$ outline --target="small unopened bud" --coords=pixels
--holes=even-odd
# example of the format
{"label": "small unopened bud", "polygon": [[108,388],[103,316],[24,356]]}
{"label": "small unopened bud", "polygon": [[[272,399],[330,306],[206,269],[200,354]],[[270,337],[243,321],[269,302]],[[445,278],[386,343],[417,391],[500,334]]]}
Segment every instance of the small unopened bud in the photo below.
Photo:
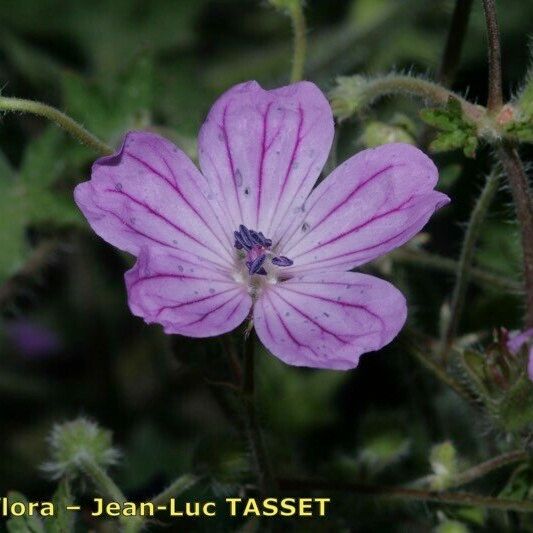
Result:
{"label": "small unopened bud", "polygon": [[352,76],[350,77],[341,77],[337,78],[337,85],[330,93],[330,102],[334,114],[338,119],[342,120],[347,118],[354,114],[358,113],[364,102],[364,95],[363,91],[368,82],[364,76]]}
{"label": "small unopened bud", "polygon": [[434,475],[432,482],[432,488],[438,490],[446,488],[457,472],[458,468],[455,448],[451,442],[447,441],[437,445],[433,446],[430,453],[430,462]]}
{"label": "small unopened bud", "polygon": [[55,425],[49,437],[49,443],[51,460],[43,465],[42,469],[54,479],[58,479],[68,474],[75,475],[81,458],[88,458],[102,468],[106,468],[116,463],[119,458],[120,454],[112,445],[112,436],[110,431],[100,428],[97,424],[86,419],[82,418],[69,422]]}

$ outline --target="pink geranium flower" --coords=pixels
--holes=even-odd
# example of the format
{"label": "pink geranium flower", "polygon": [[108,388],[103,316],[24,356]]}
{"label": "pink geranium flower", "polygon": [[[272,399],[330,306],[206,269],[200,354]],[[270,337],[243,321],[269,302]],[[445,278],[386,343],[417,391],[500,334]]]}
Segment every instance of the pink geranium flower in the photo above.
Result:
{"label": "pink geranium flower", "polygon": [[292,365],[346,370],[357,366],[360,354],[382,348],[398,334],[406,319],[406,302],[402,294],[384,279],[349,271],[403,244],[421,230],[435,210],[449,201],[447,196],[433,190],[439,176],[436,167],[424,153],[408,144],[391,144],[364,151],[347,160],[314,188],[332,145],[334,122],[328,101],[313,83],[303,82],[269,91],[263,90],[255,81],[234,86],[216,101],[199,133],[199,171],[184,153],[167,140],[148,132],[130,132],[116,155],[100,159],[93,164],[91,180],[77,186],[74,198],[95,232],[109,243],[138,257],[135,266],[125,274],[130,310],[148,323],[161,323],[166,333],[197,337],[215,336],[230,331],[251,316],[259,338],[274,355]]}

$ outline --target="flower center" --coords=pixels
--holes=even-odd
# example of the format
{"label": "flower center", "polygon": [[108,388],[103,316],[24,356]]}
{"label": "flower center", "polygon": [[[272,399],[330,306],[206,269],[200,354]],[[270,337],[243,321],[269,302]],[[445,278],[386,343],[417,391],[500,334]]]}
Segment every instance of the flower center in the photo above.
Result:
{"label": "flower center", "polygon": [[280,267],[285,267],[293,265],[293,261],[284,256],[275,256],[271,250],[272,244],[272,240],[265,237],[262,232],[250,230],[241,224],[238,231],[234,231],[235,243],[234,245],[237,250],[242,251],[244,260],[247,268],[250,275],[267,275],[267,269],[270,264]]}

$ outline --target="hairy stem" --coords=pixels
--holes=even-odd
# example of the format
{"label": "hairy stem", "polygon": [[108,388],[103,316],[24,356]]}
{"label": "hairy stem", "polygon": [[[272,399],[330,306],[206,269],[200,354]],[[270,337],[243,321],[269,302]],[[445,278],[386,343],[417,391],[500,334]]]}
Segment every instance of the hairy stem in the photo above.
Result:
{"label": "hairy stem", "polygon": [[281,478],[277,480],[281,489],[289,491],[338,491],[351,493],[359,495],[372,496],[389,499],[402,500],[407,502],[411,501],[428,502],[451,505],[480,507],[504,511],[533,512],[533,500],[525,500],[521,501],[491,497],[469,493],[459,492],[441,492],[401,487],[376,485],[358,483],[333,481],[321,479],[303,479]]}
{"label": "hairy stem", "polygon": [[496,470],[508,465],[528,460],[528,454],[522,450],[513,450],[515,451],[505,453],[474,466],[455,476],[451,483],[450,488],[457,487],[467,484]]}
{"label": "hairy stem", "polygon": [[0,112],[26,112],[46,118],[54,122],[66,131],[70,135],[82,143],[86,145],[102,155],[110,155],[114,151],[107,145],[67,115],[57,109],[45,104],[36,101],[14,98],[0,97]]}
{"label": "hairy stem", "polygon": [[87,454],[80,454],[76,462],[78,467],[92,482],[99,494],[104,498],[111,502],[116,502],[122,505],[125,503],[126,499],[123,493],[115,483],[101,467]]}
{"label": "hairy stem", "polygon": [[496,111],[502,107],[503,103],[501,56],[500,37],[495,4],[495,0],[483,0],[487,31],[488,45],[488,61],[489,65],[488,96],[487,107],[489,111]]}
{"label": "hairy stem", "polygon": [[[122,506],[127,500],[121,490],[102,468],[87,454],[81,454],[77,459],[77,465],[79,469],[86,477],[90,479],[99,494],[110,503],[117,503]],[[139,517],[122,516],[118,519],[122,525],[122,530],[126,533],[137,533],[143,528],[144,520]]]}
{"label": "hairy stem", "polygon": [[491,204],[498,189],[500,176],[498,172],[494,171],[487,177],[485,185],[471,214],[463,242],[458,265],[456,280],[452,296],[450,319],[447,325],[442,341],[442,356],[445,361],[453,342],[457,331],[465,301],[472,263],[476,246],[486,215]]}
{"label": "hairy stem", "polygon": [[459,63],[470,16],[473,0],[456,0],[453,14],[449,29],[441,64],[437,76],[437,80],[445,86],[451,86],[455,77],[455,74]]}
{"label": "hairy stem", "polygon": [[446,371],[446,369],[434,360],[429,350],[427,352],[422,348],[415,345],[410,345],[409,350],[426,369],[432,373],[434,377],[450,388],[459,396],[474,406],[478,405],[475,397],[465,387]]}
{"label": "hairy stem", "polygon": [[246,430],[255,466],[259,480],[259,484],[263,494],[272,494],[276,488],[271,466],[264,442],[255,407],[254,365],[255,345],[255,339],[253,333],[245,336],[244,347],[244,367],[242,393],[243,406]]}
{"label": "hairy stem", "polygon": [[366,79],[360,76],[348,77],[339,79],[339,84],[331,93],[331,103],[335,114],[342,118],[346,117],[371,105],[380,98],[389,95],[405,95],[419,98],[433,105],[439,106],[446,105],[450,97],[458,100],[465,115],[476,124],[484,114],[484,108],[471,103],[439,84],[417,77],[406,75],[389,75],[380,78]]}
{"label": "hairy stem", "polygon": [[511,144],[504,142],[498,147],[498,156],[509,181],[521,234],[521,240],[523,252],[523,261],[524,281],[526,297],[526,311],[524,323],[524,330],[533,327],[533,206],[530,188],[525,170],[517,151],[516,147]]}
{"label": "hairy stem", "polygon": [[[394,251],[390,255],[394,262],[403,263],[453,274],[457,273],[459,263],[455,260],[435,254],[430,253],[423,250],[416,250],[403,247]],[[473,267],[470,271],[471,280],[479,285],[502,290],[518,294],[523,292],[523,288],[520,282],[514,280],[482,269]]]}
{"label": "hairy stem", "polygon": [[186,474],[181,476],[174,481],[165,489],[160,493],[154,497],[153,497],[151,501],[155,506],[168,504],[169,500],[181,494],[190,488],[198,482],[198,478],[190,474]]}
{"label": "hairy stem", "polygon": [[290,14],[293,30],[294,41],[293,58],[291,76],[291,83],[299,81],[303,78],[307,46],[306,28],[305,17],[303,10],[302,2],[298,0],[292,3],[289,13]]}

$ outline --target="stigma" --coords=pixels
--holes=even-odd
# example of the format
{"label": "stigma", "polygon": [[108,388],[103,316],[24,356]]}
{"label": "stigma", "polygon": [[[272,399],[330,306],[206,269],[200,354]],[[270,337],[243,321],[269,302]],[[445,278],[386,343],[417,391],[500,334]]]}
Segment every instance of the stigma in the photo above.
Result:
{"label": "stigma", "polygon": [[269,265],[274,265],[277,267],[287,267],[292,265],[293,261],[284,256],[275,256],[271,249],[272,245],[272,240],[264,236],[262,232],[251,230],[241,224],[238,230],[233,232],[235,240],[234,245],[237,250],[242,251],[245,264],[248,270],[249,275],[258,275],[267,276]]}

